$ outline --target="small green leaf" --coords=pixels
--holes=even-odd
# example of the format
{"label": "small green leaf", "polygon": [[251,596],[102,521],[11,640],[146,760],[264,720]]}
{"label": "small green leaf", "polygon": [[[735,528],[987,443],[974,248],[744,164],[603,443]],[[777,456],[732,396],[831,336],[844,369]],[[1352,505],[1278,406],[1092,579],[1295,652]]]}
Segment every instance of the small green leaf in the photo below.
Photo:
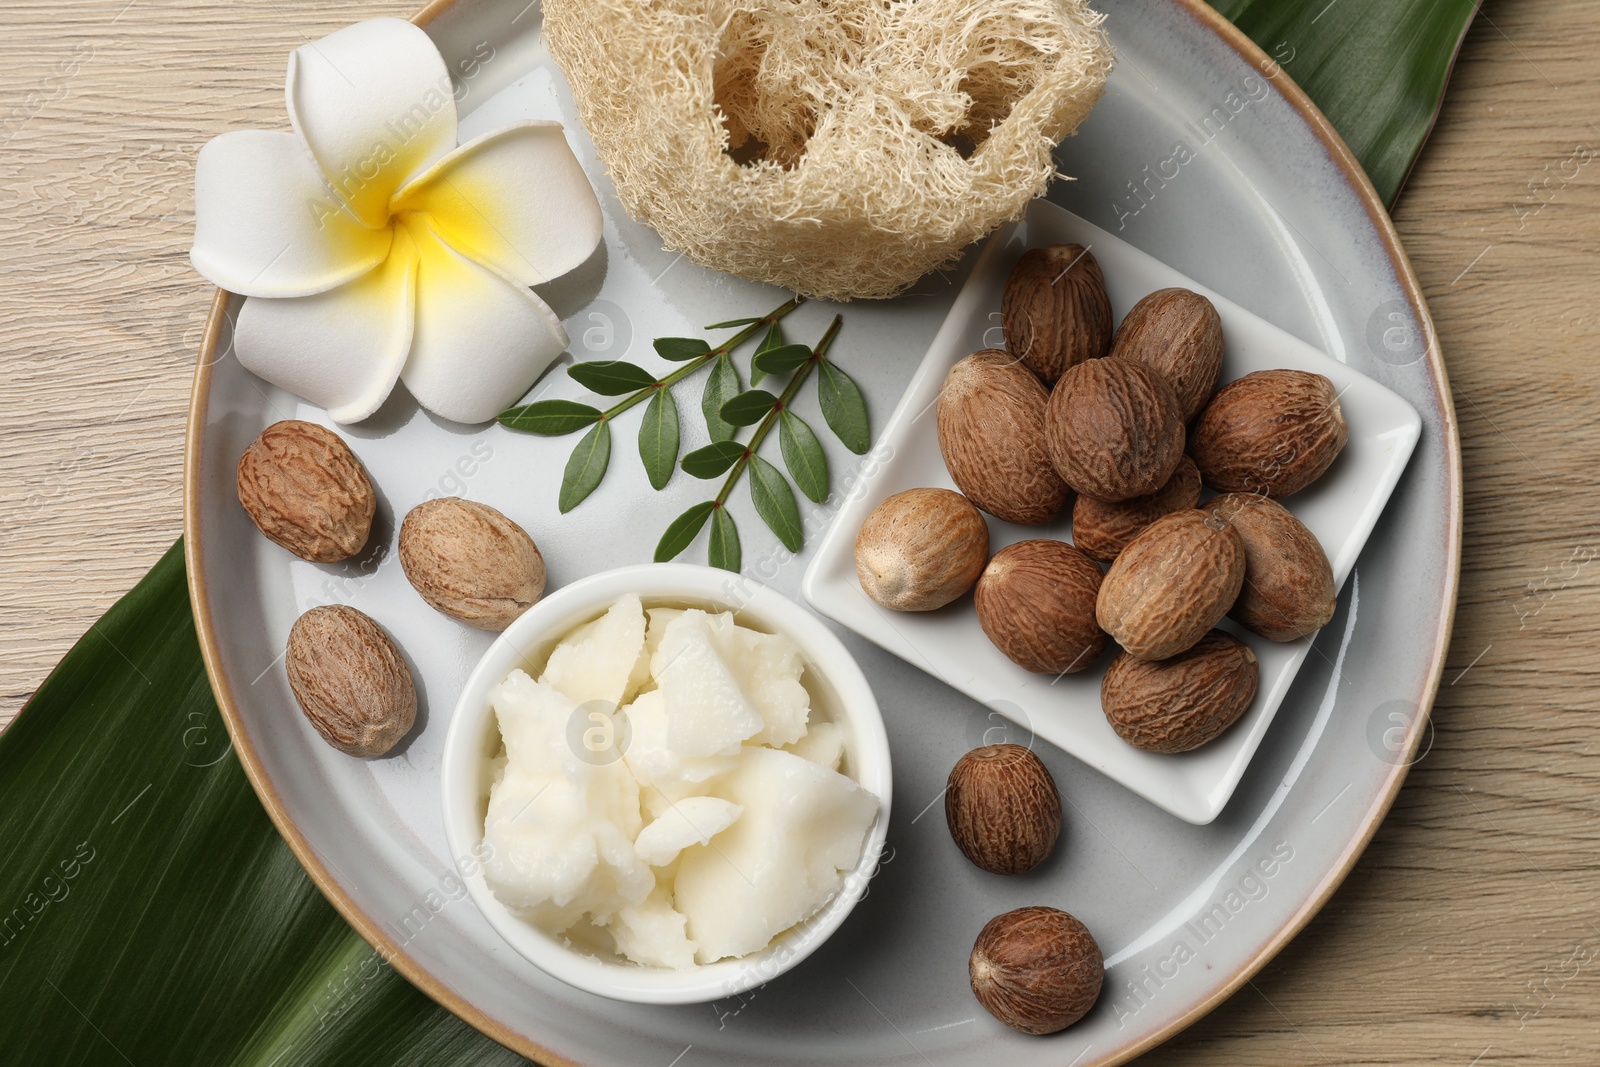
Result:
{"label": "small green leaf", "polygon": [[781,347],[786,344],[785,336],[780,321],[774,321],[758,346],[756,355]]}
{"label": "small green leaf", "polygon": [[642,367],[624,361],[596,360],[574,364],[567,369],[571,377],[590,390],[601,395],[612,396],[631,393],[656,384],[656,378]]}
{"label": "small green leaf", "polygon": [[741,566],[741,547],[735,523],[725,507],[715,505],[712,519],[708,547],[708,562],[713,566],[738,573]]}
{"label": "small green leaf", "polygon": [[498,416],[499,423],[511,429],[547,436],[564,435],[598,422],[603,413],[591,406],[564,399],[552,399],[507,409]]}
{"label": "small green leaf", "polygon": [[705,327],[706,330],[711,330],[740,327],[751,325],[760,322],[761,318],[741,318],[721,322]]}
{"label": "small green leaf", "polygon": [[603,421],[596,424],[575,448],[566,466],[559,496],[559,511],[565,515],[585,499],[598,485],[606,472],[610,455],[610,437],[609,424]]}
{"label": "small green leaf", "polygon": [[741,392],[741,384],[737,369],[730,357],[725,354],[713,364],[702,395],[702,408],[711,440],[715,442],[730,440],[738,428],[722,419],[720,412],[724,402]]}
{"label": "small green leaf", "polygon": [[716,505],[713,501],[706,501],[689,508],[669,525],[658,544],[654,557],[655,562],[666,562],[676,557],[693,541]]}
{"label": "small green leaf", "polygon": [[655,339],[653,345],[656,351],[662,358],[675,362],[683,362],[695,359],[710,352],[711,348],[706,341],[696,338],[680,338],[669,337]]}
{"label": "small green leaf", "polygon": [[640,454],[652,487],[658,491],[669,482],[676,463],[680,442],[680,431],[678,410],[670,389],[660,388],[648,404],[639,430],[639,444]]}
{"label": "small green leaf", "polygon": [[812,501],[822,503],[828,496],[829,473],[825,452],[813,431],[803,420],[786,410],[780,414],[779,425],[780,445],[785,464],[799,489]]}
{"label": "small green leaf", "polygon": [[794,493],[787,480],[775,466],[758,456],[751,456],[749,468],[750,491],[753,504],[761,517],[791,552],[798,552],[803,544],[802,526]]}
{"label": "small green leaf", "polygon": [[813,356],[810,348],[801,344],[789,344],[755,355],[752,366],[765,374],[775,375],[788,373],[800,367]]}
{"label": "small green leaf", "polygon": [[819,401],[826,422],[840,440],[855,454],[865,454],[871,442],[869,419],[865,402],[859,387],[846,373],[824,360],[819,363]]}
{"label": "small green leaf", "polygon": [[682,466],[686,473],[698,478],[707,479],[718,477],[732,467],[745,452],[745,445],[738,442],[727,441],[713,443],[691,452],[683,458]]}
{"label": "small green leaf", "polygon": [[752,361],[752,370],[751,385],[757,385],[767,372],[755,363],[756,359],[768,352],[783,347],[786,343],[780,322],[774,321],[761,342],[758,345]]}
{"label": "small green leaf", "polygon": [[720,413],[722,419],[736,426],[751,425],[761,420],[778,402],[778,397],[765,390],[752,389],[739,394],[723,404]]}

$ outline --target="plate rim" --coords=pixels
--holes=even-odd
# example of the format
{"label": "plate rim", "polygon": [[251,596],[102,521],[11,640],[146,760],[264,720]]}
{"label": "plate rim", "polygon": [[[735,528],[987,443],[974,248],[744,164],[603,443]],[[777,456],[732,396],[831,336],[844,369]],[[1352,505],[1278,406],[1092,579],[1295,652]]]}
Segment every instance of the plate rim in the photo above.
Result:
{"label": "plate rim", "polygon": [[[1210,993],[1146,1037],[1083,1067],[1108,1067],[1127,1062],[1179,1034],[1233,995],[1309,923],[1351,872],[1392,806],[1430,720],[1451,638],[1458,596],[1463,518],[1462,471],[1459,426],[1438,337],[1421,288],[1393,222],[1366,173],[1340,135],[1293,78],[1280,68],[1267,80],[1279,98],[1291,106],[1322,145],[1369,216],[1395,278],[1422,331],[1426,345],[1424,358],[1435,392],[1433,405],[1444,431],[1446,493],[1449,503],[1445,536],[1445,591],[1440,607],[1442,618],[1417,703],[1420,713],[1410,722],[1401,760],[1395,762],[1359,829],[1306,900],[1248,959]],[[435,1002],[501,1045],[553,1067],[586,1067],[507,1028],[448,987],[412,956],[342,889],[289,816],[246,733],[222,661],[214,619],[210,616],[200,524],[199,487],[204,426],[218,346],[233,294],[217,288],[214,292],[193,378],[184,447],[183,541],[189,595],[205,671],[241,766],[277,830],[321,893],[380,957]],[[1257,44],[1203,0],[1168,0],[1169,5],[1209,31],[1253,68],[1265,71],[1277,66]],[[459,7],[470,7],[476,0],[431,0],[409,19],[422,29]]]}

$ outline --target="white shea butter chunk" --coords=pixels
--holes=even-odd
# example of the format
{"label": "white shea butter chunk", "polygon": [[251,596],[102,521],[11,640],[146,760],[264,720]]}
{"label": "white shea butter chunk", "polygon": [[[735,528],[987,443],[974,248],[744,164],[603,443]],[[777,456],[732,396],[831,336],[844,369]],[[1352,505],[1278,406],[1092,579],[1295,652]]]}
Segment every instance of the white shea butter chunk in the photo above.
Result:
{"label": "white shea butter chunk", "polygon": [[633,845],[640,858],[653,867],[663,867],[675,860],[683,849],[695,844],[704,845],[734,822],[743,810],[739,805],[716,796],[693,796],[673,803],[641,830]]}
{"label": "white shea butter chunk", "polygon": [[[658,619],[653,609],[646,651],[651,657],[651,672],[665,689],[670,684],[666,676],[680,670],[690,671],[709,651],[720,663],[720,670],[704,681],[707,688],[730,681],[745,705],[761,719],[758,730],[740,739],[749,743],[777,746],[787,745],[805,736],[811,698],[801,681],[804,665],[798,646],[787,637],[761,632],[737,625],[731,612],[711,615],[699,610],[675,611]],[[675,661],[687,657],[689,661],[680,668]],[[741,717],[739,728],[744,729],[749,722]]]}
{"label": "white shea butter chunk", "polygon": [[685,613],[685,609],[660,607],[647,609],[647,627],[644,654],[646,661],[643,668],[646,677],[650,678],[651,663],[655,653],[659,648],[667,627],[674,620]]}
{"label": "white shea butter chunk", "polygon": [[844,750],[844,733],[837,724],[829,722],[818,722],[811,725],[805,735],[798,740],[785,746],[785,750],[833,770],[838,770],[841,766]]}
{"label": "white shea butter chunk", "polygon": [[796,741],[805,735],[809,713],[809,694],[800,680],[805,667],[798,646],[786,636],[764,633],[737,625],[731,612],[707,617],[712,637],[725,662],[730,665],[743,690],[762,718],[764,728],[750,739],[752,743],[781,747]]}
{"label": "white shea butter chunk", "polygon": [[702,964],[763,950],[775,936],[816,913],[842,888],[844,874],[859,862],[864,839],[879,810],[878,799],[845,776],[794,754],[770,748],[748,747],[740,754],[738,767],[717,785],[716,793],[744,808],[738,819],[708,846],[693,845],[681,854],[673,892],[676,909],[687,917],[687,935],[697,945],[696,957]]}
{"label": "white shea butter chunk", "polygon": [[623,756],[640,785],[646,813],[654,819],[674,801],[707,793],[711,780],[731,770],[735,765],[738,756],[695,756],[682,754],[670,747],[668,742],[669,728],[664,695],[659,689],[640,694],[625,710],[631,735]]}
{"label": "white shea butter chunk", "polygon": [[667,745],[672,752],[685,756],[736,755],[743,742],[764,729],[765,723],[716,643],[711,617],[701,610],[688,610],[668,624],[652,660],[651,670],[663,699],[667,723]]}
{"label": "white shea butter chunk", "polygon": [[609,927],[618,951],[634,962],[647,966],[683,969],[694,965],[695,946],[685,934],[685,917],[673,908],[667,890],[659,886],[641,903],[620,908]]}
{"label": "white shea butter chunk", "polygon": [[489,694],[506,746],[507,761],[491,788],[485,830],[485,880],[498,899],[510,907],[536,912],[559,931],[585,913],[603,924],[620,906],[641,902],[654,886],[654,875],[632,846],[642,825],[638,783],[621,760],[597,766],[579,759],[566,743],[566,725],[578,705],[553,687],[517,671]]}
{"label": "white shea butter chunk", "polygon": [[598,700],[609,704],[611,711],[625,704],[648,679],[648,664],[643,661],[646,621],[640,600],[635,594],[620,599],[600,618],[576,630],[559,644],[549,656],[541,680],[550,684],[577,704]]}
{"label": "white shea butter chunk", "polygon": [[505,763],[525,774],[553,774],[559,772],[568,753],[565,739],[568,723],[563,716],[571,714],[575,703],[543,681],[536,682],[525,672],[519,669],[513,671],[501,684],[490,691],[488,698],[495,712],[505,751]]}

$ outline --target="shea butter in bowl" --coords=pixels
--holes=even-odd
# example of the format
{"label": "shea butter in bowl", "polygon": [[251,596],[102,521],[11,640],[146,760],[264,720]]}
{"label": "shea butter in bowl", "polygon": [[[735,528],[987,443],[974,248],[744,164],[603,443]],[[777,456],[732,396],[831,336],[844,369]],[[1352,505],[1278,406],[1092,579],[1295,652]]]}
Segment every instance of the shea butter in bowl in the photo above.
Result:
{"label": "shea butter in bowl", "polygon": [[539,601],[499,637],[467,680],[445,738],[442,783],[446,837],[470,896],[491,925],[519,953],[554,977],[586,991],[624,1001],[670,1005],[711,1001],[762,985],[803,960],[838,928],[865,891],[885,841],[891,790],[890,756],[882,719],[866,678],[838,638],[810,611],[755,581],[715,569],[678,563],[621,568],[582,579]]}

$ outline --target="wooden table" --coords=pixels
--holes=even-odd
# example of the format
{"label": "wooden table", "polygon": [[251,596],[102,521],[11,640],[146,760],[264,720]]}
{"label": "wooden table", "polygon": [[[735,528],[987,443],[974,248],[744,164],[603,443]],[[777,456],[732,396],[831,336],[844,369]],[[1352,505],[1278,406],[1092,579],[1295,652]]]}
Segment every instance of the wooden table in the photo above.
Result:
{"label": "wooden table", "polygon": [[[1307,930],[1230,1002],[1144,1062],[1182,1065],[1600,1063],[1600,761],[1600,705],[1594,681],[1600,662],[1600,541],[1594,472],[1600,469],[1600,153],[1599,6],[1590,0],[1493,0],[1470,33],[1437,131],[1395,215],[1436,317],[1460,413],[1466,468],[1466,538],[1459,613],[1430,748],[1354,873]],[[281,127],[283,56],[305,41],[367,16],[409,13],[409,2],[149,0],[7,0],[0,72],[0,317],[6,337],[0,364],[0,576],[0,724],[8,720],[77,637],[150,566],[180,532],[181,447],[191,373],[210,294],[188,265],[194,152],[223,128]]]}

